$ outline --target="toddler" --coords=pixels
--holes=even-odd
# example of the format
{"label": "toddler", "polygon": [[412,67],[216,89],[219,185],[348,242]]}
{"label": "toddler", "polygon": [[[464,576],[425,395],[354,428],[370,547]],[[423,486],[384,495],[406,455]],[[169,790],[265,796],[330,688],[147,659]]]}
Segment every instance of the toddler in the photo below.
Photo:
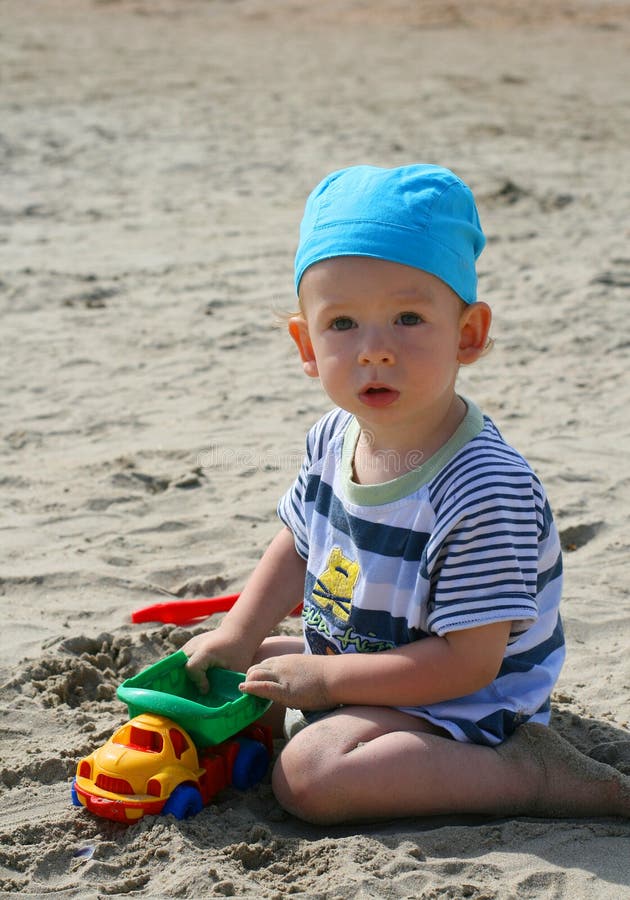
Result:
{"label": "toddler", "polygon": [[[492,311],[477,295],[476,261],[485,243],[472,193],[456,175],[440,166],[412,165],[393,169],[357,166],[330,174],[307,200],[295,263],[295,284],[300,310],[288,322],[307,376],[319,379],[335,407],[310,430],[301,472],[277,507],[283,526],[256,567],[238,602],[216,629],[185,644],[189,673],[204,690],[210,665],[248,672],[242,690],[274,701],[270,716],[289,738],[274,767],[273,788],[283,808],[306,820],[324,823],[415,815],[466,813],[552,815],[629,814],[628,778],[577,753],[548,729],[551,697],[566,651],[559,611],[562,576],[560,543],[544,488],[523,457],[505,442],[493,422],[455,389],[459,366],[473,364],[486,350]],[[267,636],[303,596],[303,639]]]}

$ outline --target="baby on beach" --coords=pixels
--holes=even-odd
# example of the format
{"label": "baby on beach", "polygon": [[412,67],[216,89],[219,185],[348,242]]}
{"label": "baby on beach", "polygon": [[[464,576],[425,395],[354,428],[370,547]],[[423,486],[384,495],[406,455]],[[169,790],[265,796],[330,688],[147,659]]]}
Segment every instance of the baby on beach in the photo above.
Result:
{"label": "baby on beach", "polygon": [[[455,388],[459,366],[473,364],[487,350],[492,313],[477,296],[476,262],[485,242],[471,189],[446,168],[421,164],[388,169],[360,165],[332,173],[315,188],[306,204],[295,262],[295,285],[300,307],[287,323],[307,376],[319,379],[335,407],[309,430],[302,470],[277,507],[282,525],[222,625],[187,642],[188,672],[202,690],[207,689],[206,670],[214,665],[248,673],[241,690],[274,701],[268,717],[277,734],[289,738],[274,766],[272,786],[279,802],[290,813],[318,824],[405,816],[460,813],[562,816],[629,815],[629,778],[580,754],[549,729],[550,697],[564,660],[565,646],[559,610],[562,582],[561,547],[544,487],[525,459],[504,441],[495,424]],[[303,597],[303,638],[268,635]]]}

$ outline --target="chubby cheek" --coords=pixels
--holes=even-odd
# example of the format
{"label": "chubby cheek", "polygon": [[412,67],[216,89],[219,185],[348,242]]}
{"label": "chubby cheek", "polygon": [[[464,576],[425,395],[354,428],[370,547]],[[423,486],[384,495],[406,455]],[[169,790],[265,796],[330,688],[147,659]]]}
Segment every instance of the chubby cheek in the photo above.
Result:
{"label": "chubby cheek", "polygon": [[352,386],[352,381],[351,374],[347,366],[344,366],[343,361],[335,357],[330,356],[318,360],[318,372],[321,385],[326,392],[333,400],[337,401],[342,399],[347,396]]}
{"label": "chubby cheek", "polygon": [[347,349],[343,349],[334,341],[323,340],[318,342],[313,342],[314,353],[318,368],[320,372],[320,377],[323,377],[325,372],[328,377],[337,372],[346,371],[352,366],[352,354]]}
{"label": "chubby cheek", "polygon": [[401,360],[403,356],[410,364],[427,365],[446,367],[456,363],[459,346],[458,334],[454,331],[450,331],[446,336],[437,329],[426,329],[420,337],[413,334],[407,335],[406,340],[401,341],[400,350]]}
{"label": "chubby cheek", "polygon": [[324,389],[331,395],[338,393],[343,385],[348,383],[348,381],[334,364],[327,364],[323,361],[318,368],[320,381]]}

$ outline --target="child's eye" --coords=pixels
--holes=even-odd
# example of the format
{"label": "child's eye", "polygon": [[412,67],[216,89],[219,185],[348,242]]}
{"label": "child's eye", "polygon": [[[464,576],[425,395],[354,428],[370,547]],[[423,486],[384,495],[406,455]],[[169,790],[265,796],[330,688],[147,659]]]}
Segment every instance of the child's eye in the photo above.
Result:
{"label": "child's eye", "polygon": [[332,322],[330,327],[334,330],[343,331],[351,329],[355,325],[352,319],[348,317],[336,317]]}
{"label": "child's eye", "polygon": [[399,315],[398,321],[401,325],[406,326],[411,326],[416,325],[422,322],[422,318],[418,314],[411,312],[405,312]]}

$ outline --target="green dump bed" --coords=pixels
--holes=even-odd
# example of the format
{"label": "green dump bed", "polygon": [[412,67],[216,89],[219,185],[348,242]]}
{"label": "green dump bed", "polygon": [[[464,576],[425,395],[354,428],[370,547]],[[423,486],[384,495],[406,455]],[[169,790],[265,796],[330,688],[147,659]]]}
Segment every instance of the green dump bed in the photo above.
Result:
{"label": "green dump bed", "polygon": [[211,688],[207,694],[200,693],[196,685],[188,676],[185,669],[187,655],[180,650],[154,664],[121,684],[116,695],[128,706],[130,719],[146,711],[168,717],[185,729],[199,748],[218,744],[234,735],[258,719],[271,706],[270,702],[239,691],[238,686],[245,678],[244,674],[212,667],[206,674]]}

